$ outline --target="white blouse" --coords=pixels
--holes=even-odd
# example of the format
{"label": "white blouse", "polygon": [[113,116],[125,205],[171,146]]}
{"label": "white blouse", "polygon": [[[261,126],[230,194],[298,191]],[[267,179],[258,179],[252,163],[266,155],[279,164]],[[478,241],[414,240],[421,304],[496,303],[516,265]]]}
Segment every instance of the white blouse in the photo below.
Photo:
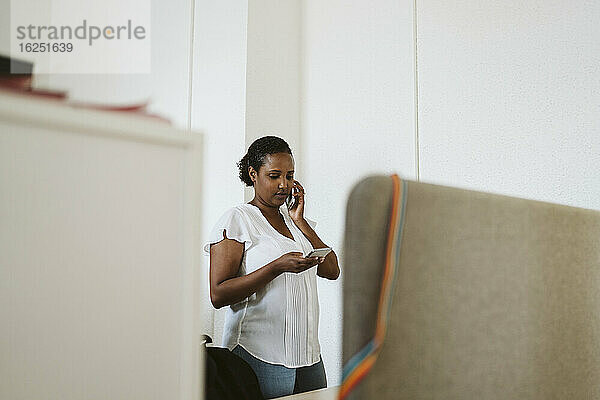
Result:
{"label": "white blouse", "polygon": [[[223,344],[231,350],[239,344],[256,358],[269,363],[282,365],[292,368],[312,365],[320,361],[320,349],[318,337],[319,306],[317,293],[316,266],[300,273],[283,273],[245,300],[228,307],[224,325]],[[209,253],[210,245],[222,241],[224,229],[227,237],[244,244],[244,253],[238,275],[248,274],[289,252],[301,252],[307,255],[313,248],[310,242],[290,218],[285,205],[280,208],[285,223],[292,234],[293,240],[281,234],[272,226],[256,206],[249,204],[242,204],[228,210],[218,221],[210,233],[209,240],[204,247],[204,252]],[[307,220],[314,229],[315,222]]]}

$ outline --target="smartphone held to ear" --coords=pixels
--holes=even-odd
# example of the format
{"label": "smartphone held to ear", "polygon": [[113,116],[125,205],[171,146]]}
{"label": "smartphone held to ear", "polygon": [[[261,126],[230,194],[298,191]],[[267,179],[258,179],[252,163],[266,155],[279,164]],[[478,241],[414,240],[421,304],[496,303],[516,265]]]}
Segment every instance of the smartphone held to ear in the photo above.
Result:
{"label": "smartphone held to ear", "polygon": [[287,207],[288,210],[292,208],[294,206],[296,199],[294,195],[297,191],[298,190],[296,187],[292,187],[290,194],[286,199],[285,203]]}

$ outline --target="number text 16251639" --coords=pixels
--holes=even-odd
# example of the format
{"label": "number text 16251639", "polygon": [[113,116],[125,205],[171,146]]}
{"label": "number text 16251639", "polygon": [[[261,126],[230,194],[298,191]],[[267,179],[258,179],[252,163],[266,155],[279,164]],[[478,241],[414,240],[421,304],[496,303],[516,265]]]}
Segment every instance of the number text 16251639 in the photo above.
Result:
{"label": "number text 16251639", "polygon": [[32,43],[19,43],[19,48],[21,52],[34,53],[52,52],[56,53],[69,52],[73,52],[73,44],[71,43],[60,42],[52,43],[39,43],[36,42]]}

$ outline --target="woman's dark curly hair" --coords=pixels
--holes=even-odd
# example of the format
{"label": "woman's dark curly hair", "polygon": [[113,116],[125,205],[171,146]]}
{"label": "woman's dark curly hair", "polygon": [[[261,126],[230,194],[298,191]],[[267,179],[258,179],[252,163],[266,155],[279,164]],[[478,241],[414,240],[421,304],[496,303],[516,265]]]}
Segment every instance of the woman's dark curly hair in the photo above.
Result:
{"label": "woman's dark curly hair", "polygon": [[252,166],[257,172],[263,164],[264,165],[266,156],[271,154],[282,153],[287,153],[292,155],[292,151],[286,141],[281,138],[274,136],[265,136],[256,140],[250,145],[246,154],[237,164],[239,171],[239,177],[246,186],[254,186],[249,174],[249,166]]}

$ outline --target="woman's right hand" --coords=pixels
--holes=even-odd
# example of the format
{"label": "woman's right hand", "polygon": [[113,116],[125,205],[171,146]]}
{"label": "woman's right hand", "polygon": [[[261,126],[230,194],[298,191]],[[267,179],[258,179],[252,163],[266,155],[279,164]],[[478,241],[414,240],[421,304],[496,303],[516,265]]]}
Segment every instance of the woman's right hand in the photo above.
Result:
{"label": "woman's right hand", "polygon": [[319,257],[313,257],[307,258],[300,252],[290,252],[283,255],[275,260],[280,272],[286,272],[299,273],[317,265],[319,262]]}

